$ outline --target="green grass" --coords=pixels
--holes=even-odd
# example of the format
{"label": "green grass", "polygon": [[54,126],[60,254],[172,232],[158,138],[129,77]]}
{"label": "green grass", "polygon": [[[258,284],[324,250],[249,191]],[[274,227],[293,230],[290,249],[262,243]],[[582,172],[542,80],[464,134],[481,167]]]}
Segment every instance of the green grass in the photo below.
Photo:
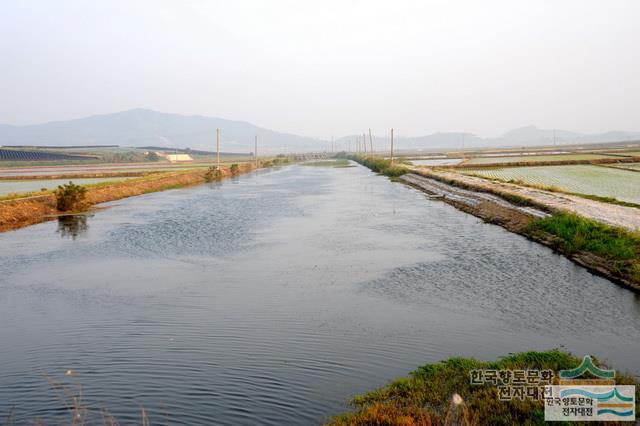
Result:
{"label": "green grass", "polygon": [[391,160],[377,157],[366,157],[353,155],[346,157],[361,164],[375,172],[393,178],[400,177],[409,171],[403,164],[404,160],[395,161],[392,166]]}
{"label": "green grass", "polygon": [[319,167],[331,167],[336,168],[353,167],[348,159],[334,159],[336,160],[331,160],[309,161],[300,164],[304,166]]}
{"label": "green grass", "polygon": [[[490,385],[470,385],[470,371],[476,369],[509,370],[524,370],[528,369],[551,370],[557,375],[558,370],[575,368],[582,360],[558,349],[544,352],[527,352],[512,354],[493,362],[485,362],[470,358],[455,357],[444,361],[423,365],[406,377],[394,381],[382,388],[354,397],[351,402],[357,411],[333,418],[329,424],[334,425],[432,425],[450,424],[455,410],[461,417],[455,424],[480,425],[544,425],[544,407],[541,401],[526,400],[499,401],[497,387]],[[617,384],[634,384],[634,380],[631,376],[616,374]],[[458,408],[451,403],[453,394],[459,394],[464,402]],[[640,393],[640,387],[636,387],[636,394]]]}
{"label": "green grass", "polygon": [[526,233],[535,236],[551,235],[556,237],[556,247],[566,254],[572,254],[580,252],[585,252],[593,254],[608,261],[609,268],[619,275],[633,283],[640,284],[640,234],[607,225],[569,213],[558,213],[550,217],[533,221],[528,226]]}
{"label": "green grass", "polygon": [[564,165],[560,166],[538,166],[465,169],[460,172],[505,182],[529,185],[544,189],[586,196],[601,197],[600,201],[612,202],[612,198],[621,202],[640,204],[640,174],[626,170],[610,167],[605,167],[593,165]]}
{"label": "green grass", "polygon": [[608,259],[622,261],[638,261],[640,257],[640,236],[622,229],[609,226],[570,213],[559,213],[547,218],[535,220],[529,226],[529,232],[545,232],[560,238],[562,248],[571,253],[586,251]]}

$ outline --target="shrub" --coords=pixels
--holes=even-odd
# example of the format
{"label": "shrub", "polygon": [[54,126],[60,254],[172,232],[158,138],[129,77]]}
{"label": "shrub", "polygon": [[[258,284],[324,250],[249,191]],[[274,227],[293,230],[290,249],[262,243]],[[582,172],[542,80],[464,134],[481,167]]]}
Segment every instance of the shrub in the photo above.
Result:
{"label": "shrub", "polygon": [[240,172],[238,164],[235,163],[230,166],[230,171],[232,176],[236,176]]}
{"label": "shrub", "polygon": [[204,176],[206,182],[211,182],[216,181],[222,179],[222,171],[216,167],[212,166],[207,169],[207,170]]}
{"label": "shrub", "polygon": [[397,163],[392,165],[390,160],[388,159],[372,157],[367,157],[353,156],[349,158],[361,164],[375,172],[391,177],[398,177],[404,175],[408,170],[404,167]]}
{"label": "shrub", "polygon": [[149,161],[159,161],[160,159],[160,158],[157,153],[153,151],[149,151],[146,156],[146,160]]}
{"label": "shrub", "polygon": [[70,181],[68,184],[60,185],[55,192],[57,204],[57,209],[60,211],[67,211],[75,209],[79,207],[81,203],[85,198],[87,190],[84,186],[77,185]]}

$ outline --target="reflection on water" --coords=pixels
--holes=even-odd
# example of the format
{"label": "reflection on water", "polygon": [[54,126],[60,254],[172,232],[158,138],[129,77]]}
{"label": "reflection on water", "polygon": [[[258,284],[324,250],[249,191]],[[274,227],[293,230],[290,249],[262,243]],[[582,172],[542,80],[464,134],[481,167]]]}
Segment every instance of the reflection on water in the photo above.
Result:
{"label": "reflection on water", "polygon": [[70,238],[74,240],[80,235],[86,233],[88,229],[87,219],[88,215],[84,214],[80,214],[78,215],[63,215],[58,217],[58,227],[56,232],[60,234],[62,238]]}
{"label": "reflection on water", "polygon": [[44,223],[0,235],[0,420],[14,408],[16,425],[38,418],[54,425],[69,419],[42,374],[82,385],[83,402],[99,415],[103,406],[123,424],[140,424],[140,406],[145,408],[152,424],[198,424],[245,425],[317,424],[331,414],[344,410],[349,396],[379,386],[424,364],[455,355],[492,359],[510,352],[564,346],[578,355],[591,353],[617,367],[638,372],[640,355],[640,305],[632,293],[591,274],[548,249],[434,200],[411,188],[376,175],[363,168],[321,168],[295,166],[241,176],[212,185],[158,193],[116,201],[90,219],[90,227],[80,218]]}

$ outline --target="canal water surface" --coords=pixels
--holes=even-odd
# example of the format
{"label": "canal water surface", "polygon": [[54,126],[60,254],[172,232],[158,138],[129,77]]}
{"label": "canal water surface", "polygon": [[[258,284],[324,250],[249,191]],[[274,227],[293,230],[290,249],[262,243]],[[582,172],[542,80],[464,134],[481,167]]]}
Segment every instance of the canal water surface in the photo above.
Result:
{"label": "canal water surface", "polygon": [[18,424],[37,418],[52,422],[69,417],[50,382],[82,385],[82,403],[95,413],[105,408],[123,424],[135,422],[143,406],[153,424],[317,424],[343,409],[349,396],[377,387],[422,365],[456,355],[490,359],[515,351],[563,347],[579,355],[591,353],[624,370],[640,373],[640,299],[632,293],[585,271],[546,248],[456,210],[413,189],[374,174],[362,167],[336,168],[294,166],[247,175],[215,184],[151,194],[109,203],[89,217],[44,223],[0,235],[0,420],[11,414]]}

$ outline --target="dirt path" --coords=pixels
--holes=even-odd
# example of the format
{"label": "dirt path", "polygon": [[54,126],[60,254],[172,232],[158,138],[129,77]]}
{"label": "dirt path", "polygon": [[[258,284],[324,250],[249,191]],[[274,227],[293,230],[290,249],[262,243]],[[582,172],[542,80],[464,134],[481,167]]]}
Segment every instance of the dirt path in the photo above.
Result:
{"label": "dirt path", "polygon": [[495,182],[472,176],[462,175],[454,172],[413,169],[414,173],[439,180],[452,181],[469,188],[482,190],[494,193],[502,193],[525,198],[554,210],[570,211],[584,217],[589,218],[608,225],[616,226],[635,231],[640,230],[640,209],[601,202],[580,197],[520,186],[514,184]]}

